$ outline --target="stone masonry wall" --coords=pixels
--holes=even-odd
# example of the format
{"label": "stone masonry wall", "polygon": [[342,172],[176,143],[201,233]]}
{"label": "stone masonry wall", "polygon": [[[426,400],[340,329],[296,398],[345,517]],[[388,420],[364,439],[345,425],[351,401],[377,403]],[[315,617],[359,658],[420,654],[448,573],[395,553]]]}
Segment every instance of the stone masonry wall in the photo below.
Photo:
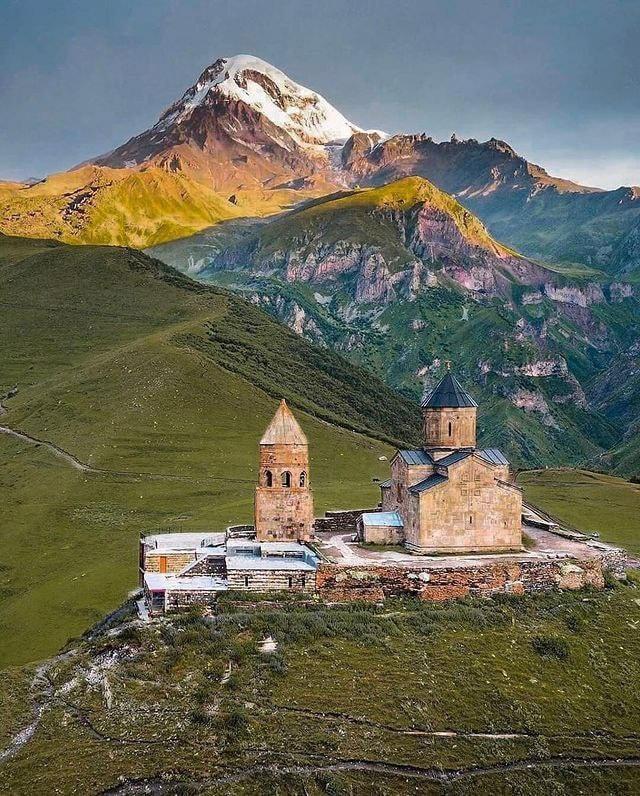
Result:
{"label": "stone masonry wall", "polygon": [[424,443],[427,448],[474,448],[476,444],[476,408],[423,408],[423,427]]}
{"label": "stone masonry wall", "polygon": [[327,532],[338,534],[356,533],[358,521],[362,514],[381,510],[377,507],[340,511],[327,511],[324,517],[319,517],[314,520],[314,533]]}
{"label": "stone masonry wall", "polygon": [[180,590],[182,591],[168,591],[166,594],[166,606],[165,610],[168,612],[197,605],[202,606],[212,605],[219,595],[219,591],[206,591],[202,590],[188,591]]}
{"label": "stone masonry wall", "polygon": [[155,549],[146,553],[144,560],[144,570],[147,572],[161,572],[160,561],[161,558],[166,559],[166,573],[177,573],[181,571],[190,563],[194,561],[194,555],[192,552],[168,553]]}
{"label": "stone masonry wall", "polygon": [[275,570],[235,569],[228,571],[228,583],[229,589],[238,590],[259,591],[259,592],[275,590],[284,591],[294,591],[308,593],[314,593],[316,589],[316,573],[312,571],[298,572],[290,570]]}
{"label": "stone masonry wall", "polygon": [[547,561],[503,562],[471,567],[428,568],[428,566],[347,566],[325,563],[320,564],[317,574],[317,589],[321,598],[328,602],[344,602],[358,600],[377,602],[392,596],[415,596],[421,599],[439,601],[470,596],[489,596],[499,593],[519,595],[554,589],[572,590],[591,586],[603,589],[606,558],[593,558],[579,561],[559,560]]}

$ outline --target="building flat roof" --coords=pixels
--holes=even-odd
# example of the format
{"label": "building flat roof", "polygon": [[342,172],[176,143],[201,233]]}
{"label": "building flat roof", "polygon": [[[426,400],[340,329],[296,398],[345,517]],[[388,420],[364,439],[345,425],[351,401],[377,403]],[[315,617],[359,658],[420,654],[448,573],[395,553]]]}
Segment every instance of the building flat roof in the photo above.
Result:
{"label": "building flat roof", "polygon": [[228,555],[226,561],[227,571],[240,570],[297,571],[307,571],[314,572],[317,567],[305,558],[282,557],[276,556],[240,556]]}
{"label": "building flat roof", "polygon": [[225,544],[225,532],[192,532],[178,533],[156,534],[144,537],[144,543],[157,549],[178,551],[181,550],[193,550],[198,548],[211,547],[217,547]]}
{"label": "building flat roof", "polygon": [[362,520],[363,524],[370,526],[403,527],[404,523],[400,515],[396,512],[375,512],[370,513],[362,513]]}
{"label": "building flat roof", "polygon": [[170,574],[146,572],[144,576],[144,582],[148,589],[152,591],[222,591],[229,589],[225,580],[218,577],[204,575],[190,576],[178,576]]}

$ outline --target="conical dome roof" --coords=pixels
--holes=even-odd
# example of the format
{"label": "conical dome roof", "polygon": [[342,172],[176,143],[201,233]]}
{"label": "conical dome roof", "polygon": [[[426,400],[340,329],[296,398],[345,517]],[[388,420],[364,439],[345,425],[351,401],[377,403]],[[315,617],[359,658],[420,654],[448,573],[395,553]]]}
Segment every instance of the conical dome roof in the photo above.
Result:
{"label": "conical dome roof", "polygon": [[425,396],[421,404],[422,408],[464,408],[477,407],[477,403],[462,386],[456,378],[448,371],[446,374],[434,389]]}
{"label": "conical dome roof", "polygon": [[307,445],[307,439],[296,419],[283,398],[272,420],[260,441],[260,445]]}

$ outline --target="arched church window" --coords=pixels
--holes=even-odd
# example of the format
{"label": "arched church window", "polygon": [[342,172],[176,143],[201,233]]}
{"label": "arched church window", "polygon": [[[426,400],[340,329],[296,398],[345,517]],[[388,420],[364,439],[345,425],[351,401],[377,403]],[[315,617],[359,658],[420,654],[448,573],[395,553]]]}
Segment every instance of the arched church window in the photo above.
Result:
{"label": "arched church window", "polygon": [[448,436],[451,437],[452,435],[452,422],[449,422],[448,425]]}
{"label": "arched church window", "polygon": [[299,479],[299,483],[300,487],[305,487],[306,485],[307,475],[305,471],[301,471]]}
{"label": "arched church window", "polygon": [[268,487],[272,487],[273,485],[273,476],[271,471],[267,470],[265,473],[265,486]]}
{"label": "arched church window", "polygon": [[284,473],[283,471],[281,478],[281,482],[283,487],[291,487],[291,473],[287,471],[285,471]]}
{"label": "arched church window", "polygon": [[397,501],[400,502],[402,501],[402,484],[398,483],[397,486]]}

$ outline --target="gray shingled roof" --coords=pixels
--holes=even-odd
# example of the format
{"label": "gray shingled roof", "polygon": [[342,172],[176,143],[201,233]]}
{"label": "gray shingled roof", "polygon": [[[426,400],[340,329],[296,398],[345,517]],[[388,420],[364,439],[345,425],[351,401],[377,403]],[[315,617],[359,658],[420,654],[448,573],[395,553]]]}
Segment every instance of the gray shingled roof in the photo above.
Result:
{"label": "gray shingled roof", "polygon": [[489,463],[497,465],[508,465],[509,462],[499,449],[490,448],[477,451],[478,455]]}
{"label": "gray shingled roof", "polygon": [[391,485],[391,479],[387,479],[379,484],[379,487],[382,488],[389,488]]}
{"label": "gray shingled roof", "polygon": [[437,408],[457,408],[478,407],[475,401],[451,373],[447,373],[431,392],[425,396],[422,402],[422,407]]}
{"label": "gray shingled roof", "polygon": [[422,450],[399,450],[398,453],[408,465],[427,465],[432,464],[433,461],[429,454]]}
{"label": "gray shingled roof", "polygon": [[438,466],[442,466],[447,467],[465,459],[473,455],[473,450],[457,450],[440,459],[436,460],[435,464]]}
{"label": "gray shingled roof", "polygon": [[435,474],[431,475],[422,481],[410,487],[409,492],[416,494],[422,493],[447,481],[449,477],[439,474]]}

